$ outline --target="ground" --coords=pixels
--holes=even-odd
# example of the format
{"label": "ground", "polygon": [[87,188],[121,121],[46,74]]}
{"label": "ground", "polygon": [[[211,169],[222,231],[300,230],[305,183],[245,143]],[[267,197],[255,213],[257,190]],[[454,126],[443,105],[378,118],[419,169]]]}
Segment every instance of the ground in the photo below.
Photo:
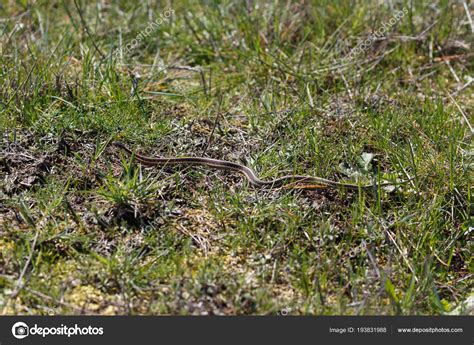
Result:
{"label": "ground", "polygon": [[[472,299],[472,180],[473,38],[472,5],[462,1],[379,2],[375,1],[259,1],[113,2],[66,1],[8,1],[0,5],[0,120],[2,136],[0,150],[0,312],[6,314],[252,314],[437,315],[469,312],[462,302]],[[238,174],[193,167],[173,169],[143,166],[110,143],[119,140],[140,153],[155,156],[204,156],[237,162],[253,168],[262,179],[296,173],[361,184],[410,181],[393,187],[354,191],[332,188],[258,190]]]}

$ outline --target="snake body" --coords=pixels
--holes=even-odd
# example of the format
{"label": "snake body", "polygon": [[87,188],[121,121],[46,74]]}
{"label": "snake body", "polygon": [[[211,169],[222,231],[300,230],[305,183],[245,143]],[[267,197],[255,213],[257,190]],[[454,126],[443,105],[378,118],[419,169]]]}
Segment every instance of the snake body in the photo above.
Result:
{"label": "snake body", "polygon": [[[363,189],[370,190],[374,188],[374,185],[361,185],[334,181],[320,177],[296,175],[288,175],[272,180],[267,181],[259,179],[254,171],[248,167],[237,163],[209,158],[203,157],[185,157],[157,158],[144,156],[134,152],[120,142],[114,142],[113,144],[126,152],[130,155],[134,156],[137,161],[148,166],[202,166],[210,168],[237,172],[244,175],[252,186],[259,188],[264,188],[268,189],[284,187],[303,189],[311,189],[324,187],[343,188],[353,190]],[[390,186],[401,183],[383,183],[378,186]]]}

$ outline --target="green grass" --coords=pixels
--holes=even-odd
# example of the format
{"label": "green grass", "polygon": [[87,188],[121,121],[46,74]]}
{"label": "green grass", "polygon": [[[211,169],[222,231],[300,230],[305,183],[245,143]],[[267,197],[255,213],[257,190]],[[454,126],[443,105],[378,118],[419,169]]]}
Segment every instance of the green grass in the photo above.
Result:
{"label": "green grass", "polygon": [[[451,311],[472,295],[472,131],[455,102],[472,124],[472,84],[462,88],[474,76],[471,27],[463,5],[453,1],[407,1],[395,8],[367,1],[261,2],[257,5],[223,1],[155,2],[88,2],[78,1],[19,1],[0,4],[0,120],[2,136],[0,155],[2,182],[0,190],[0,309],[3,314],[276,314],[283,310],[292,314],[407,314],[440,315]],[[144,168],[108,144],[116,139],[149,155],[176,156],[204,155],[250,165],[266,180],[290,173],[309,174],[340,181],[389,181],[413,178],[411,182],[394,190],[378,189],[378,193],[337,190],[255,190],[239,175],[202,169],[176,169]],[[408,13],[382,38],[351,60],[349,52],[405,6]],[[119,58],[113,53],[132,41],[167,9],[174,9],[174,14]]]}

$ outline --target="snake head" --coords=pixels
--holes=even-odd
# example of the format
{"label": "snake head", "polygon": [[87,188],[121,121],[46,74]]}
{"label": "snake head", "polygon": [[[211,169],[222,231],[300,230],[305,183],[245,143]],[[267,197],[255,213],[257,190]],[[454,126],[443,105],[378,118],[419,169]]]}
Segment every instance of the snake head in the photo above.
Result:
{"label": "snake head", "polygon": [[134,153],[121,142],[120,141],[116,141],[111,144],[123,150],[129,154],[131,155]]}
{"label": "snake head", "polygon": [[125,149],[126,147],[123,143],[119,141],[116,141],[111,144],[120,148]]}

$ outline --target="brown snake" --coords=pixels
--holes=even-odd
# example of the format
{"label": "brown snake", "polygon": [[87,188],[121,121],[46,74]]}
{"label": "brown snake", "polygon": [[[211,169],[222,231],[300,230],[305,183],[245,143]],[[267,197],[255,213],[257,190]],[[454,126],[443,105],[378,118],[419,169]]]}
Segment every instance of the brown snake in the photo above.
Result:
{"label": "brown snake", "polygon": [[134,157],[139,162],[148,166],[169,166],[167,165],[201,166],[223,170],[233,171],[243,174],[252,185],[259,188],[276,188],[285,187],[301,189],[309,189],[329,187],[338,188],[343,188],[353,190],[363,189],[368,190],[372,190],[378,186],[392,186],[407,182],[405,181],[394,183],[384,183],[376,185],[359,185],[355,184],[338,182],[319,177],[295,175],[288,175],[272,180],[267,181],[259,179],[256,175],[254,171],[246,166],[232,162],[202,157],[187,157],[157,158],[144,156],[133,152],[121,142],[112,143]]}

